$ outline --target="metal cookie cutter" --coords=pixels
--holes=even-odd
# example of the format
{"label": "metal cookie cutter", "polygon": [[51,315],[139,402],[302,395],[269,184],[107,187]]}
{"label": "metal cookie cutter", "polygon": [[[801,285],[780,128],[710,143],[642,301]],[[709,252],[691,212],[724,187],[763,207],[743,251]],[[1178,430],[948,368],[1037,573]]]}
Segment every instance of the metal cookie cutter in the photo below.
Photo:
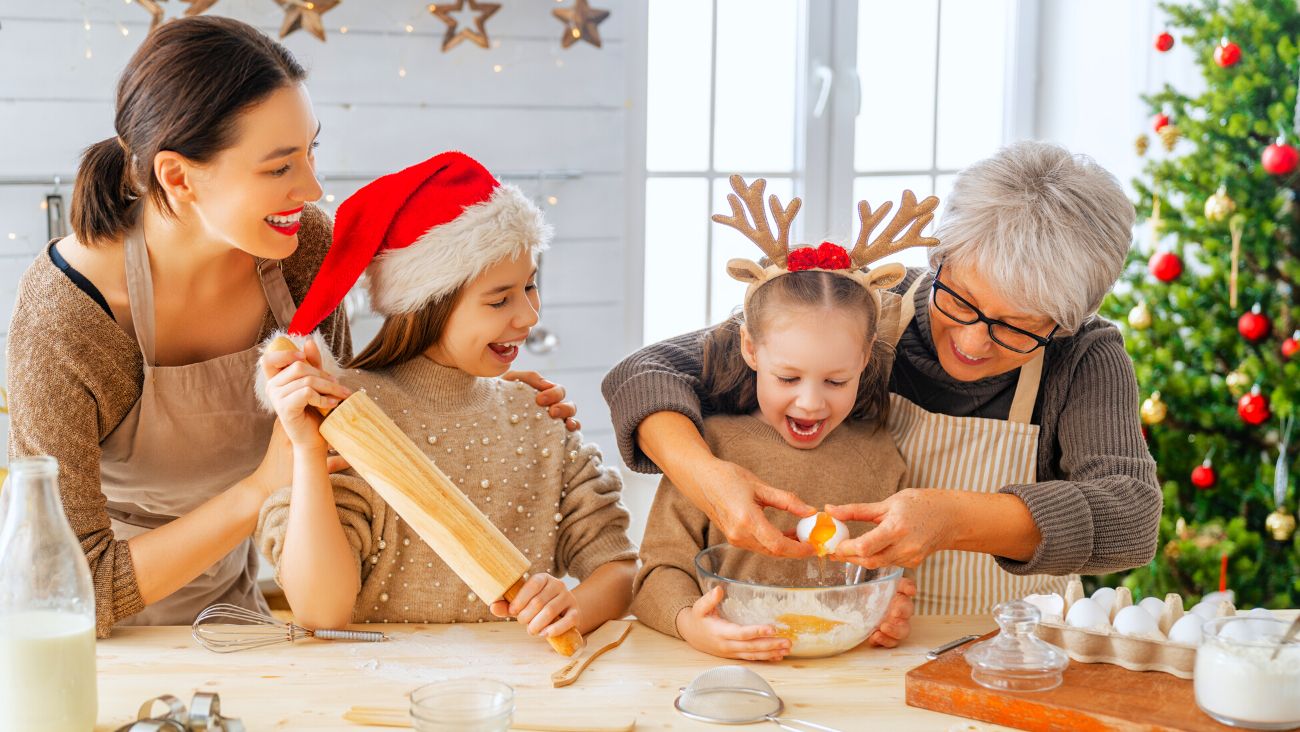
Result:
{"label": "metal cookie cutter", "polygon": [[[120,727],[116,732],[247,732],[240,719],[221,717],[219,694],[207,692],[196,692],[189,709],[174,696],[165,694],[146,701],[139,708],[136,721]],[[167,707],[163,716],[154,716],[154,709],[159,701]]]}

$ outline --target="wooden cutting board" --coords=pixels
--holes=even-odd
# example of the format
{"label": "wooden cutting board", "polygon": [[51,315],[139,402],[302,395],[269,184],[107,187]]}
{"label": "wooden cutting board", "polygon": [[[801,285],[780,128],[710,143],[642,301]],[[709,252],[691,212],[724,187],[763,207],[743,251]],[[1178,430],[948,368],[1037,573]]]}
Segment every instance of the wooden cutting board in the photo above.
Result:
{"label": "wooden cutting board", "polygon": [[1205,732],[1232,732],[1233,728],[1217,723],[1198,709],[1195,702],[1192,682],[1159,672],[1133,672],[1111,664],[1088,664],[1072,661],[1064,673],[1063,685],[1047,692],[1012,692],[987,689],[974,682],[963,653],[975,644],[970,643],[909,671],[904,679],[907,705],[1032,731]]}

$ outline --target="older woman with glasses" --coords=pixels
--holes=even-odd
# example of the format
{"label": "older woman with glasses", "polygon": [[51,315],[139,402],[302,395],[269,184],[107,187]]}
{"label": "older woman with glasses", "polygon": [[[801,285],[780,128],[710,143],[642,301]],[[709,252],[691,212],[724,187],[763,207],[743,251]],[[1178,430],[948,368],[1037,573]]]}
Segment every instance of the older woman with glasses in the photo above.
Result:
{"label": "older woman with glasses", "polygon": [[[982,613],[1008,598],[1061,589],[1069,575],[1107,572],[1143,565],[1154,556],[1162,502],[1154,465],[1141,434],[1135,374],[1118,329],[1095,313],[1121,273],[1131,242],[1134,210],[1115,178],[1095,163],[1049,144],[1023,141],[965,169],[954,183],[930,258],[932,270],[914,269],[897,288],[900,306],[888,425],[909,468],[909,487],[880,502],[831,507],[841,520],[871,521],[877,528],[839,545],[836,556],[873,568],[892,564],[916,568],[917,610],[923,613]],[[646,347],[621,362],[603,383],[626,463],[643,472],[660,469],[721,528],[733,544],[778,555],[803,556],[811,550],[778,532],[762,514],[765,506],[805,516],[815,510],[798,499],[799,486],[772,486],[711,454],[698,429],[710,406],[699,398],[702,331]]]}

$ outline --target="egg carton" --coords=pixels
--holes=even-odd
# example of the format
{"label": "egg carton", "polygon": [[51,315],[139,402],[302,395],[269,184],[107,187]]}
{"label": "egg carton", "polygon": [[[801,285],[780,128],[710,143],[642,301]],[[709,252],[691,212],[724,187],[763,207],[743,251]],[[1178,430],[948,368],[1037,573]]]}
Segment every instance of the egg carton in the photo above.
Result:
{"label": "egg carton", "polygon": [[[1134,671],[1158,671],[1184,679],[1192,679],[1198,645],[1170,641],[1167,636],[1174,624],[1185,615],[1182,597],[1175,593],[1167,594],[1156,621],[1159,634],[1135,635],[1121,633],[1112,625],[1120,611],[1134,605],[1130,590],[1125,587],[1115,588],[1116,595],[1111,607],[1106,628],[1069,626],[1064,622],[1074,604],[1085,597],[1081,581],[1075,580],[1068,583],[1061,615],[1044,614],[1036,632],[1041,639],[1065,649],[1072,660],[1084,663],[1109,663]],[[1229,600],[1222,600],[1214,610],[1212,617],[1235,615],[1237,610]]]}

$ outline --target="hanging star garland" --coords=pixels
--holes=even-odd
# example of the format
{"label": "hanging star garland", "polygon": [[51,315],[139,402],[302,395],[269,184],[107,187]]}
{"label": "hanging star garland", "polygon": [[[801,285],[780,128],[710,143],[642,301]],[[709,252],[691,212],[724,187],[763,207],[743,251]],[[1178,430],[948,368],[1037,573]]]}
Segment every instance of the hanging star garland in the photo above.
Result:
{"label": "hanging star garland", "polygon": [[[485,49],[489,47],[489,41],[485,27],[486,21],[501,8],[499,3],[478,2],[474,0],[459,0],[455,3],[429,5],[429,9],[432,14],[447,25],[441,49],[444,53],[458,45],[461,41],[468,40]],[[459,22],[452,14],[464,11],[467,2],[471,11],[477,14],[474,19],[474,28],[459,28]]]}
{"label": "hanging star garland", "polygon": [[280,38],[284,38],[295,31],[303,28],[322,41],[326,41],[325,29],[321,16],[339,5],[341,0],[274,0],[285,11],[284,21],[281,27]]}
{"label": "hanging star garland", "polygon": [[213,6],[219,0],[180,0],[190,5],[183,14],[187,17],[201,15]]}
{"label": "hanging star garland", "polygon": [[167,0],[128,0],[137,4],[150,14],[151,20],[149,30],[152,31],[163,21],[164,14],[164,10],[158,3]]}
{"label": "hanging star garland", "polygon": [[592,8],[586,0],[575,0],[574,6],[567,8],[557,8],[553,10],[553,15],[565,24],[565,30],[561,40],[562,48],[568,48],[582,40],[600,48],[601,42],[597,26],[609,17],[610,11],[603,9]]}

